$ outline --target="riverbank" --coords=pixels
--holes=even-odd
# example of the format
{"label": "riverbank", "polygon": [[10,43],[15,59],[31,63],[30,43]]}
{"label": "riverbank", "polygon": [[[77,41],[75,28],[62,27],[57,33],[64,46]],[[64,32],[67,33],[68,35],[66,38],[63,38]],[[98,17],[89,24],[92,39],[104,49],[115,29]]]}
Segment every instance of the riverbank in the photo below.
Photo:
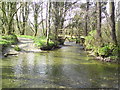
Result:
{"label": "riverbank", "polygon": [[93,51],[87,50],[89,51],[86,51],[88,55],[92,56],[96,59],[94,60],[98,60],[104,62],[117,63],[118,65],[118,59],[113,57],[114,58],[108,57],[96,56]]}
{"label": "riverbank", "polygon": [[31,52],[36,53],[42,52],[46,52],[47,51],[42,51],[42,50],[36,47],[34,42],[33,39],[21,37],[18,37],[18,41],[17,44],[13,45],[8,45],[5,47],[6,46],[2,47],[2,54],[3,52],[2,57],[6,57],[10,55],[15,55],[16,56],[21,53],[27,53]]}
{"label": "riverbank", "polygon": [[[13,50],[17,48],[15,47],[16,48],[12,48],[12,45],[16,45],[18,43],[18,39],[16,35],[12,34],[10,35],[8,35],[0,36],[0,46],[1,50],[0,48],[1,53],[0,56],[1,58],[5,56],[6,57],[8,55],[15,55],[16,52]],[[13,53],[10,53],[11,52]]]}
{"label": "riverbank", "polygon": [[47,41],[45,37],[37,37],[22,35],[18,35],[17,37],[16,35],[17,41],[15,44],[7,44],[4,46],[5,45],[1,45],[2,47],[2,51],[1,49],[2,52],[1,57],[6,57],[10,55],[15,55],[16,56],[20,53],[29,53],[30,52],[35,53],[39,53],[48,52],[46,51],[57,49],[62,47],[59,45],[58,46],[58,42],[49,41],[49,43],[47,46],[46,41]]}

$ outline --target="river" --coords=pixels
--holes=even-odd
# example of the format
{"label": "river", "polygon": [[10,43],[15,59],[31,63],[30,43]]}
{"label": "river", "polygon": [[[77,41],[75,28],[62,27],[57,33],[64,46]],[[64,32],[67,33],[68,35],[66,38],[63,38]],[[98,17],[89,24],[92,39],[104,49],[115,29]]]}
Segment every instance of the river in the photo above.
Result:
{"label": "river", "polygon": [[118,88],[118,65],[114,64],[106,63],[95,60],[94,59],[93,57],[87,55],[87,53],[82,49],[83,47],[74,43],[75,42],[65,42],[65,44],[62,48],[51,51],[40,53],[22,53],[17,56],[11,56],[2,59],[2,88]]}

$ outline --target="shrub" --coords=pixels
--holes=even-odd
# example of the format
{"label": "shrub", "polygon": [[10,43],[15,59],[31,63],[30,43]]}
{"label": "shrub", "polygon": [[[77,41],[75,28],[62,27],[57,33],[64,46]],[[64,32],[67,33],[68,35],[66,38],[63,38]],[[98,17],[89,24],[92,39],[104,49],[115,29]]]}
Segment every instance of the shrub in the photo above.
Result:
{"label": "shrub", "polygon": [[85,37],[85,41],[84,46],[85,44],[86,49],[92,49],[93,50],[95,55],[105,57],[111,57],[109,56],[116,57],[118,54],[118,50],[119,52],[120,48],[118,48],[114,43],[107,41],[109,42],[105,42],[106,39],[102,39],[102,41],[96,38],[96,31],[92,31],[88,33],[90,34],[89,35]]}
{"label": "shrub", "polygon": [[110,47],[109,46],[106,46],[99,48],[98,53],[100,56],[106,56],[106,57],[110,55],[111,53]]}
{"label": "shrub", "polygon": [[[106,56],[104,57],[113,56],[117,56],[118,54],[118,52],[119,48],[115,45],[111,43],[110,43],[108,44],[107,44],[102,47],[97,47],[99,48],[95,51],[100,55],[98,56]],[[98,50],[98,51],[97,52],[97,50]]]}
{"label": "shrub", "polygon": [[94,38],[91,36],[86,36],[85,39],[85,45],[87,49],[92,49],[94,45]]}

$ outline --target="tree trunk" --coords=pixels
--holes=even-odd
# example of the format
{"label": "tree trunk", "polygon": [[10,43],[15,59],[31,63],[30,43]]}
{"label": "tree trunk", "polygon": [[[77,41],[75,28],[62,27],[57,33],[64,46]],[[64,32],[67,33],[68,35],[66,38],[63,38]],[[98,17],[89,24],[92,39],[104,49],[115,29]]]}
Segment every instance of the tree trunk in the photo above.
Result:
{"label": "tree trunk", "polygon": [[89,1],[87,1],[86,9],[85,22],[85,36],[89,35],[88,34],[88,15],[89,5]]}
{"label": "tree trunk", "polygon": [[[2,15],[2,19],[3,17],[2,22],[2,34],[4,35],[6,30],[5,29],[6,23],[5,22],[6,18],[5,15],[6,17],[6,12],[4,12]],[[2,2],[2,9],[5,11],[5,2]]]}
{"label": "tree trunk", "polygon": [[48,12],[49,10],[48,16],[49,14],[48,19],[48,25],[47,38],[47,45],[49,45],[49,41],[50,29],[50,13],[51,5],[50,0],[48,6],[49,4],[49,8]]}
{"label": "tree trunk", "polygon": [[97,2],[97,10],[98,8],[97,13],[97,37],[100,38],[101,38],[101,2]]}
{"label": "tree trunk", "polygon": [[17,12],[16,15],[17,27],[20,34],[21,34],[21,32],[19,22]]}
{"label": "tree trunk", "polygon": [[46,12],[46,31],[45,36],[47,37],[48,25],[48,3],[47,1]]}
{"label": "tree trunk", "polygon": [[43,18],[43,5],[41,5],[41,15],[42,23],[42,27],[43,35],[45,35],[44,23]]}
{"label": "tree trunk", "polygon": [[26,23],[28,19],[28,13],[29,15],[28,10],[28,2],[23,3],[26,5],[22,7],[22,14],[23,24],[22,25],[23,29],[21,34],[24,35],[25,35]]}
{"label": "tree trunk", "polygon": [[35,5],[34,9],[35,7],[34,12],[34,20],[35,32],[34,36],[38,35],[37,34],[38,28],[38,11],[37,7],[38,9],[37,4],[35,4]]}
{"label": "tree trunk", "polygon": [[[118,49],[119,47],[120,48],[120,2],[118,2],[118,7],[117,18],[118,22],[117,31],[117,39],[118,43],[117,41]],[[119,49],[118,50],[118,63],[120,63],[120,49]]]}
{"label": "tree trunk", "polygon": [[23,22],[22,26],[22,30],[21,35],[24,35],[25,33],[25,10],[23,5],[22,10],[22,22],[23,20],[22,24]]}
{"label": "tree trunk", "polygon": [[116,34],[115,23],[115,9],[114,2],[110,2],[110,13],[111,25],[111,33],[112,39],[115,44],[117,44]]}

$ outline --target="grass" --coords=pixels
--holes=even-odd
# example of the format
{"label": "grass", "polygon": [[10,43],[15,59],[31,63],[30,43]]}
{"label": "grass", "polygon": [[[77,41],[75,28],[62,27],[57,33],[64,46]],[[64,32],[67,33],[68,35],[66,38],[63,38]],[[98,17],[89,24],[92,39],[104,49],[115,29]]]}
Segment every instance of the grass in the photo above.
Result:
{"label": "grass", "polygon": [[14,50],[19,51],[21,51],[21,49],[16,45],[14,48]]}
{"label": "grass", "polygon": [[9,43],[9,41],[2,39],[0,39],[0,45],[8,45]]}
{"label": "grass", "polygon": [[34,38],[35,45],[39,48],[42,48],[40,49],[44,48],[48,49],[46,48],[50,49],[55,46],[55,43],[53,41],[49,41],[48,46],[47,43],[47,39],[44,37],[38,37]]}
{"label": "grass", "polygon": [[[108,57],[112,60],[116,60],[118,57],[118,52],[120,49],[120,48],[111,41],[110,43],[109,40],[105,38],[106,39],[101,41],[101,39],[96,38],[96,31],[92,31],[88,33],[90,34],[89,35],[85,37],[85,41],[84,46],[85,44],[86,49],[91,50],[93,51],[96,56],[99,56],[104,58],[108,58]],[[102,37],[104,37],[103,35]]]}
{"label": "grass", "polygon": [[0,45],[6,46],[14,44],[17,44],[18,40],[16,35],[3,35],[5,36],[0,36]]}
{"label": "grass", "polygon": [[33,39],[36,38],[34,36],[24,35],[17,35],[17,37],[20,37]]}
{"label": "grass", "polygon": [[[26,38],[33,39],[36,46],[41,49],[44,50],[51,50],[52,48],[57,46],[59,44],[55,41],[49,40],[48,46],[47,43],[47,38],[44,36],[40,37],[36,37],[27,35],[17,35],[17,37],[21,37]],[[15,47],[16,50],[18,50],[18,47]]]}

